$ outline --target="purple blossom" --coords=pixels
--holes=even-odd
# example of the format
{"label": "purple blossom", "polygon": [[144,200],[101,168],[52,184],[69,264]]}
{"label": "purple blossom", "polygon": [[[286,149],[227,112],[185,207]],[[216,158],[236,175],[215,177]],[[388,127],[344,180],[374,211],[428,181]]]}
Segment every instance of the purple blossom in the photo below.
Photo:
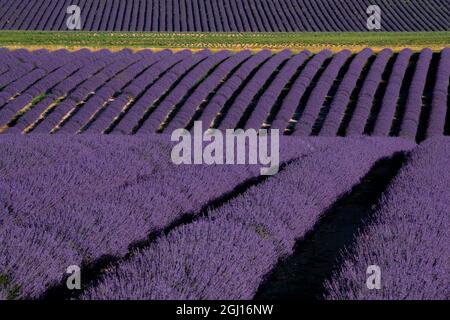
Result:
{"label": "purple blossom", "polygon": [[392,50],[388,49],[383,49],[377,56],[370,68],[370,70],[359,94],[357,104],[345,134],[350,136],[363,134],[371,111],[374,103],[374,99],[385,69],[392,55]]}
{"label": "purple blossom", "polygon": [[327,68],[321,76],[317,84],[311,94],[306,105],[299,121],[295,128],[294,135],[299,135],[306,136],[310,135],[314,124],[323,106],[324,101],[340,70],[351,54],[350,50],[342,50],[334,56]]}
{"label": "purple blossom", "polygon": [[412,81],[409,90],[405,108],[405,113],[402,120],[401,127],[400,136],[415,139],[416,136],[423,104],[423,94],[430,64],[432,57],[432,50],[427,48],[421,51],[414,73]]}
{"label": "purple blossom", "polygon": [[399,98],[400,92],[407,68],[409,64],[412,53],[412,49],[403,49],[398,55],[394,64],[393,69],[388,82],[382,102],[381,108],[376,121],[373,135],[380,136],[385,136],[389,135],[392,125]]}
{"label": "purple blossom", "polygon": [[304,141],[315,143],[316,149],[287,166],[285,170],[256,186],[252,187],[240,196],[209,212],[208,216],[193,223],[176,228],[166,236],[160,238],[148,248],[138,252],[134,256],[106,274],[101,282],[86,293],[83,299],[251,299],[264,277],[279,260],[292,252],[296,239],[302,238],[314,225],[325,210],[364,176],[378,159],[388,156],[395,152],[412,148],[414,144],[406,140],[398,139],[325,139],[318,138]]}

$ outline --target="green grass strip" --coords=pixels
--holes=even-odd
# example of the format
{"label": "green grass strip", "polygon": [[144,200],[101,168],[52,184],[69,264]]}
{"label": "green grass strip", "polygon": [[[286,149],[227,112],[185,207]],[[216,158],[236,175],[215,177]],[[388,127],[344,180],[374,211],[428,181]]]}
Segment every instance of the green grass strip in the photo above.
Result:
{"label": "green grass strip", "polygon": [[450,45],[450,32],[345,32],[267,33],[187,33],[121,32],[26,31],[25,31],[0,31],[0,46],[14,48],[23,47],[57,49],[61,48],[76,49],[84,47],[93,49],[104,48],[118,49],[123,48],[141,49],[146,48],[200,49],[204,48],[217,49],[229,49],[233,50],[252,49],[256,50],[264,48],[279,50],[286,48],[295,50],[310,49],[314,50],[326,48],[337,49],[348,48],[357,51],[363,47],[382,48],[388,47],[399,50],[405,47],[416,49],[427,47],[435,50],[439,50]]}

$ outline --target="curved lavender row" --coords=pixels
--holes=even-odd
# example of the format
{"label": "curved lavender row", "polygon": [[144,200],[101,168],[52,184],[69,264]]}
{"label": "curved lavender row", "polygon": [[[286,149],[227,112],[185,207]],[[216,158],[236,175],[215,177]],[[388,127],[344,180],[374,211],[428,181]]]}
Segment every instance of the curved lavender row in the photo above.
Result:
{"label": "curved lavender row", "polygon": [[[213,222],[201,220],[177,229],[166,237],[159,239],[157,243],[149,249],[140,253],[131,261],[123,264],[102,280],[99,285],[89,290],[81,299],[87,300],[130,299],[136,300],[217,299],[224,297],[231,299],[250,299],[254,290],[275,264],[277,258],[273,244],[263,239],[256,233],[235,222],[222,220]],[[246,271],[251,272],[251,276],[246,277]]]}
{"label": "curved lavender row", "polygon": [[277,100],[283,90],[298,70],[305,62],[311,54],[310,52],[306,50],[292,57],[283,67],[265,92],[263,93],[245,125],[245,129],[253,128],[257,129],[262,127],[264,122],[267,118],[271,109]]}
{"label": "curved lavender row", "polygon": [[371,111],[373,106],[375,95],[382,79],[382,76],[392,54],[392,49],[383,49],[377,56],[371,67],[366,79],[365,80],[358,98],[357,104],[346,132],[347,136],[361,135],[363,134]]}
{"label": "curved lavender row", "polygon": [[75,134],[90,118],[95,116],[105,106],[109,99],[111,99],[115,93],[121,90],[126,84],[134,79],[139,73],[153,65],[158,59],[152,56],[150,56],[136,62],[128,67],[106,83],[96,92],[94,96],[89,99],[86,104],[65,123],[57,132],[67,134]]}
{"label": "curved lavender row", "polygon": [[243,63],[235,73],[224,83],[205,107],[199,120],[203,122],[205,130],[213,123],[213,122],[216,117],[227,101],[231,98],[233,94],[254,69],[271,56],[271,52],[267,50],[261,50]]}
{"label": "curved lavender row", "polygon": [[449,9],[444,7],[445,1],[438,4],[438,2],[430,2],[429,5],[424,7],[420,6],[420,2],[411,2],[411,8],[418,17],[417,22],[420,22],[420,24],[427,24],[428,30],[441,30],[443,31],[448,29],[437,21],[445,17],[446,13],[448,13]]}
{"label": "curved lavender row", "polygon": [[6,48],[0,48],[0,66],[2,67],[6,67],[10,68],[15,66],[20,63],[22,63],[21,60],[17,59],[14,53],[16,52],[14,51],[12,51]]}
{"label": "curved lavender row", "polygon": [[[60,281],[68,266],[94,261],[105,255],[122,256],[128,252],[129,245],[145,239],[149,233],[159,231],[186,214],[194,214],[211,202],[234,190],[236,186],[260,174],[259,166],[236,165],[232,166],[177,166],[172,163],[170,156],[172,145],[167,135],[136,136],[62,135],[34,135],[26,137],[18,135],[2,135],[0,139],[1,160],[0,175],[0,226],[0,275],[8,278],[14,286],[20,286],[19,298],[38,297],[51,285]],[[290,139],[281,139],[281,163],[310,152],[315,144]],[[33,270],[26,270],[33,264]]]}
{"label": "curved lavender row", "polygon": [[164,132],[171,132],[177,129],[186,127],[193,117],[196,110],[204,100],[205,101],[209,94],[215,90],[220,84],[231,72],[236,67],[250,56],[252,52],[245,50],[233,55],[229,58],[220,64],[217,68],[209,77],[205,79],[185,102],[182,107],[164,129]]}
{"label": "curved lavender row", "polygon": [[37,122],[40,118],[52,104],[64,98],[81,83],[98,72],[109,64],[113,63],[115,54],[104,58],[98,58],[88,63],[75,73],[51,89],[47,96],[43,100],[39,102],[30,109],[26,111],[24,115],[20,117],[15,125],[7,130],[8,133],[18,133],[22,132],[27,128]]}
{"label": "curved lavender row", "polygon": [[120,59],[116,59],[116,62],[107,66],[101,71],[92,77],[83,82],[68,96],[49,113],[33,130],[32,133],[48,133],[57,128],[59,124],[77,108],[78,104],[86,99],[90,93],[98,89],[106,81],[112,78],[118,73],[125,69],[130,65],[143,58],[135,55],[131,55]]}
{"label": "curved lavender row", "polygon": [[[450,296],[449,282],[450,262],[449,241],[450,217],[448,209],[450,205],[450,172],[448,168],[448,160],[450,156],[450,140],[444,137],[429,139],[414,150],[408,162],[384,194],[374,218],[357,238],[354,247],[346,253],[339,269],[326,284],[328,291],[325,297],[329,299],[348,299],[429,300],[447,300]],[[367,280],[366,270],[368,266],[375,264],[381,268],[381,290],[369,290],[363,285]]]}
{"label": "curved lavender row", "polygon": [[[9,72],[9,67],[6,65],[0,65],[0,75],[1,75],[7,72],[8,70]],[[0,58],[1,60],[1,56]]]}
{"label": "curved lavender row", "polygon": [[334,56],[332,60],[318,81],[309,98],[301,117],[294,130],[293,135],[301,135],[303,136],[310,135],[314,124],[321,110],[326,97],[332,86],[338,74],[342,67],[349,58],[352,53],[348,50],[342,50]]}
{"label": "curved lavender row", "polygon": [[[262,5],[260,3],[252,2],[243,2],[244,7],[246,11],[246,12],[250,13],[248,15],[249,22],[252,29],[257,29],[262,31],[266,31],[262,20],[258,11],[258,5]],[[267,22],[267,26],[269,24],[268,20]]]}
{"label": "curved lavender row", "polygon": [[392,125],[397,106],[398,101],[404,77],[409,64],[412,53],[412,49],[403,49],[398,55],[393,67],[392,73],[390,76],[382,102],[382,105],[375,124],[373,135],[378,136],[385,136],[389,135]]}
{"label": "curved lavender row", "polygon": [[186,51],[186,57],[183,57],[182,60],[166,73],[154,82],[150,88],[142,95],[120,121],[111,133],[115,134],[131,134],[140,121],[149,110],[153,107],[154,103],[166,93],[177,80],[191,68],[210,55],[212,54],[209,50],[204,50],[193,55],[189,52]]}
{"label": "curved lavender row", "polygon": [[8,281],[9,285],[6,289],[8,297],[15,291],[14,297],[9,298],[19,298],[22,291],[33,297],[37,297],[40,293],[45,291],[48,285],[61,281],[62,275],[61,270],[71,265],[78,265],[81,261],[81,257],[71,248],[67,244],[66,239],[56,234],[40,229],[34,229],[24,225],[13,223],[11,218],[8,219],[9,215],[5,214],[1,228],[0,237],[2,244],[0,248],[0,275]]}
{"label": "curved lavender row", "polygon": [[[146,88],[150,88],[154,83],[162,74],[188,57],[192,54],[189,50],[185,50],[172,54],[170,50],[165,50],[161,53],[163,57],[156,63],[135,79],[122,90],[122,94],[115,99],[87,128],[85,128],[84,132],[91,133],[105,132],[122,114],[126,115],[130,112],[137,112],[137,110],[133,108],[129,111],[128,108],[135,100],[145,94]],[[144,112],[143,110],[139,110],[139,112]]]}
{"label": "curved lavender row", "polygon": [[3,301],[8,299],[8,294],[7,289],[1,288],[0,289],[0,301]]}
{"label": "curved lavender row", "polygon": [[[318,92],[322,95],[325,87],[311,83],[315,75],[312,65],[317,64],[320,56],[314,57],[301,69],[289,70],[290,77],[285,76],[286,67],[297,55],[287,60],[282,70],[275,71],[278,75],[270,74],[270,83],[262,81],[268,77],[269,65],[262,62],[271,60],[269,51],[260,51],[260,56],[247,59],[248,51],[235,54],[203,72],[201,67],[214,59],[215,54],[207,60],[192,65],[186,70],[178,66],[182,57],[191,55],[188,50],[174,54],[163,50],[161,60],[142,72],[136,67],[152,57],[152,51],[146,50],[135,53],[128,49],[114,54],[107,50],[92,52],[86,49],[72,53],[66,50],[49,51],[45,50],[28,51],[24,49],[14,50],[0,49],[0,56],[6,56],[5,71],[0,77],[5,86],[0,89],[0,97],[4,102],[0,109],[0,131],[4,133],[53,132],[73,133],[77,132],[108,133],[122,127],[132,127],[126,133],[148,133],[158,126],[158,132],[181,127],[190,127],[192,121],[198,118],[204,122],[215,120],[214,127],[223,116],[222,127],[228,122],[241,122],[248,117],[245,127],[250,128],[253,121],[255,128],[261,127],[262,119],[273,118],[273,128],[285,128],[293,116],[306,90],[311,90],[311,94],[299,120],[298,127],[305,126],[305,135],[319,104],[309,102],[317,100]],[[375,123],[373,135],[388,135],[397,109],[404,109],[405,105],[398,105],[400,90],[405,84],[404,78],[410,62],[411,50],[405,49],[398,56],[394,64]],[[352,89],[349,85],[358,78],[349,69],[334,95],[320,135],[333,135],[340,123]],[[440,115],[435,114],[436,108],[431,108],[429,127],[438,136],[445,121],[445,115],[441,117],[446,101],[447,68],[443,59],[436,69],[436,89],[438,93],[433,95],[432,104],[436,105],[440,96]],[[348,129],[347,135],[359,135],[369,115],[374,116],[377,110],[371,110],[369,101],[377,91],[375,81],[370,81],[371,72],[364,87],[352,120],[355,133]],[[420,100],[420,90],[413,90],[414,80],[410,88],[409,102]],[[381,52],[372,66],[372,73],[379,76],[382,72],[376,62],[383,59]],[[156,92],[155,84],[166,76],[172,80],[166,82],[160,92]],[[142,62],[131,62],[133,73],[127,72],[124,62],[133,60]],[[406,105],[405,121],[414,127],[415,120],[407,120],[409,111]],[[362,60],[356,56],[354,61],[359,71],[363,64]],[[186,71],[175,77],[172,71],[176,67]],[[319,81],[329,83],[330,77],[325,77],[327,68]],[[133,123],[125,121],[129,117],[137,119]],[[145,100],[153,97],[157,99],[146,104]],[[278,101],[282,89],[287,93]],[[360,54],[365,57],[370,49],[366,49]],[[208,74],[204,80],[200,74]],[[427,82],[422,76],[422,85]],[[420,117],[420,112],[413,117]],[[447,49],[442,52],[443,58]],[[228,60],[233,61],[229,66]]]}
{"label": "curved lavender row", "polygon": [[421,111],[423,103],[422,98],[426,82],[428,72],[433,52],[427,48],[421,51],[409,90],[405,108],[405,113],[401,125],[400,136],[415,139],[417,132]]}
{"label": "curved lavender row", "polygon": [[364,68],[368,60],[373,53],[372,49],[366,48],[357,54],[353,59],[332,101],[329,111],[319,134],[321,136],[336,136],[345,113],[346,108],[349,104],[351,95]]}
{"label": "curved lavender row", "polygon": [[278,260],[292,253],[296,240],[302,238],[315,224],[327,208],[359,182],[377,160],[403,150],[408,150],[415,145],[403,139],[321,139],[323,144],[314,152],[288,165],[283,171],[209,213],[209,217],[200,219],[193,223],[176,228],[166,236],[163,236],[148,248],[138,252],[132,257],[104,275],[100,283],[86,292],[82,299],[251,299],[267,273],[274,267]]}
{"label": "curved lavender row", "polygon": [[221,51],[210,56],[206,59],[202,61],[187,74],[165,99],[161,103],[158,107],[143,124],[137,133],[155,133],[157,129],[161,127],[164,121],[169,115],[173,109],[189,91],[194,86],[203,80],[203,79],[211,69],[229,57],[231,53],[228,51]]}
{"label": "curved lavender row", "polygon": [[312,80],[326,59],[333,55],[330,50],[324,50],[317,54],[309,61],[293,84],[288,94],[285,98],[279,110],[271,124],[271,128],[274,129],[284,130],[287,126],[298,106],[301,98]]}
{"label": "curved lavender row", "polygon": [[278,67],[282,63],[287,59],[289,59],[292,54],[291,50],[283,50],[283,51],[273,56],[264,63],[242,90],[228,110],[220,123],[218,128],[223,130],[226,129],[232,129],[236,128],[243,114],[254,98]]}
{"label": "curved lavender row", "polygon": [[444,134],[445,123],[446,117],[446,113],[450,111],[447,110],[448,98],[448,92],[450,77],[450,48],[445,48],[441,53],[440,60],[436,76],[435,86],[433,90],[433,95],[431,106],[431,112],[427,130],[427,137],[439,136]]}
{"label": "curved lavender row", "polygon": [[264,4],[266,4],[266,8],[265,12],[271,12],[272,14],[272,16],[271,17],[274,22],[274,26],[275,30],[282,32],[286,32],[286,29],[283,24],[283,18],[282,18],[277,14],[277,10],[274,7],[274,5],[272,1],[268,1]]}

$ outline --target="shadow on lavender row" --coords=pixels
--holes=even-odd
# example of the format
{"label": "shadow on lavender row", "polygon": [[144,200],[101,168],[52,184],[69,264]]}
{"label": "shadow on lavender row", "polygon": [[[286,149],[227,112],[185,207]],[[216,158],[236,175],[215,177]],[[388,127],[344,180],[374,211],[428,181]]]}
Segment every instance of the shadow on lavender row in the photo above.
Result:
{"label": "shadow on lavender row", "polygon": [[407,158],[405,153],[398,153],[391,158],[379,160],[367,175],[350,192],[335,203],[325,214],[313,230],[297,242],[294,254],[278,264],[272,273],[260,287],[255,297],[256,300],[278,300],[295,299],[310,300],[321,299],[324,292],[324,283],[339,266],[342,250],[352,245],[356,236],[370,221],[379,198],[397,174]]}

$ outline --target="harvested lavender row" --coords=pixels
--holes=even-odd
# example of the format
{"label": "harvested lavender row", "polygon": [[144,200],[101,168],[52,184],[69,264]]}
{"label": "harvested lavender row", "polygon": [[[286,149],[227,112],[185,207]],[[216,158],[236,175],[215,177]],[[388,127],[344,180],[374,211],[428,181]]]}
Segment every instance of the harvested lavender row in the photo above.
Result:
{"label": "harvested lavender row", "polygon": [[409,88],[408,96],[405,108],[405,112],[401,126],[400,136],[415,139],[416,136],[423,104],[423,94],[430,64],[432,57],[432,51],[427,48],[421,51],[410,87]]}
{"label": "harvested lavender row", "polygon": [[136,253],[127,261],[122,262],[115,269],[108,271],[99,284],[84,294],[83,299],[251,299],[266,275],[280,259],[291,253],[296,240],[300,239],[312,228],[323,212],[360,180],[380,158],[391,156],[395,152],[411,149],[415,144],[403,139],[332,139],[320,138],[305,140],[292,138],[298,141],[312,141],[323,144],[313,152],[290,164],[283,171],[258,185],[251,188],[240,196],[211,211],[208,216],[193,223],[178,227],[149,247]]}
{"label": "harvested lavender row", "polygon": [[279,66],[282,63],[292,55],[292,52],[288,50],[284,50],[269,59],[255,74],[253,78],[249,81],[236,98],[233,103],[227,111],[218,128],[221,129],[236,128],[242,116],[256,95],[264,86],[264,85]]}
{"label": "harvested lavender row", "polygon": [[[68,266],[89,264],[106,255],[120,257],[126,254],[130,245],[146,239],[148,235],[162,230],[185,215],[194,214],[210,203],[233,191],[236,186],[260,175],[260,165],[236,165],[232,166],[202,165],[175,166],[172,162],[170,137],[163,135],[138,136],[58,135],[33,135],[25,137],[18,135],[2,135],[0,139],[0,222],[0,276],[7,277],[14,287],[20,287],[18,298],[37,298],[50,286],[60,282]],[[282,162],[312,151],[316,145],[290,139],[282,139],[280,149]],[[31,264],[34,270],[29,270]]]}
{"label": "harvested lavender row", "polygon": [[271,109],[280,95],[282,91],[298,70],[305,62],[311,54],[309,51],[304,51],[294,56],[287,62],[268,88],[262,95],[246,123],[245,127],[246,129],[253,128],[259,128],[263,126],[264,122],[268,117]]}
{"label": "harvested lavender row", "polygon": [[371,49],[366,48],[356,55],[352,61],[335,95],[326,118],[319,135],[322,136],[336,136],[340,125],[344,116],[345,110],[349,103],[351,95],[362,72],[362,71],[368,60],[373,53]]}
{"label": "harvested lavender row", "polygon": [[[449,208],[450,204],[450,176],[448,168],[448,159],[450,155],[450,139],[441,137],[427,140],[414,150],[408,162],[384,194],[374,218],[357,237],[354,246],[348,249],[338,270],[327,283],[326,299],[350,299],[429,300],[448,300],[450,296],[449,278],[450,268],[449,234],[450,226]],[[369,265],[377,265],[381,273],[380,290],[369,290],[365,285],[368,276],[366,271]]]}
{"label": "harvested lavender row", "polygon": [[387,136],[390,132],[398,102],[403,80],[412,55],[412,49],[403,49],[398,55],[393,67],[392,73],[390,76],[382,103],[382,105],[375,124],[373,135],[378,136]]}
{"label": "harvested lavender row", "polygon": [[447,108],[448,104],[448,91],[450,79],[450,48],[445,48],[441,53],[439,65],[436,76],[436,84],[433,91],[433,95],[431,107],[431,111],[430,118],[428,123],[427,136],[430,137],[443,135],[445,126],[445,121],[447,112],[450,112]]}
{"label": "harvested lavender row", "polygon": [[296,79],[284,101],[271,124],[271,128],[274,129],[284,130],[292,117],[298,106],[301,98],[314,77],[319,70],[324,61],[332,55],[331,51],[327,50],[323,50],[312,58],[301,72],[300,76]]}
{"label": "harvested lavender row", "polygon": [[314,124],[323,106],[324,101],[340,70],[352,53],[348,50],[343,50],[334,56],[327,68],[321,76],[310,96],[298,123],[295,127],[294,135],[299,135],[306,136],[310,135]]}
{"label": "harvested lavender row", "polygon": [[367,77],[364,82],[363,86],[359,95],[357,104],[346,133],[351,136],[358,135],[363,135],[370,113],[372,109],[376,92],[380,84],[385,69],[392,55],[392,50],[388,49],[385,49],[379,53],[371,67]]}

